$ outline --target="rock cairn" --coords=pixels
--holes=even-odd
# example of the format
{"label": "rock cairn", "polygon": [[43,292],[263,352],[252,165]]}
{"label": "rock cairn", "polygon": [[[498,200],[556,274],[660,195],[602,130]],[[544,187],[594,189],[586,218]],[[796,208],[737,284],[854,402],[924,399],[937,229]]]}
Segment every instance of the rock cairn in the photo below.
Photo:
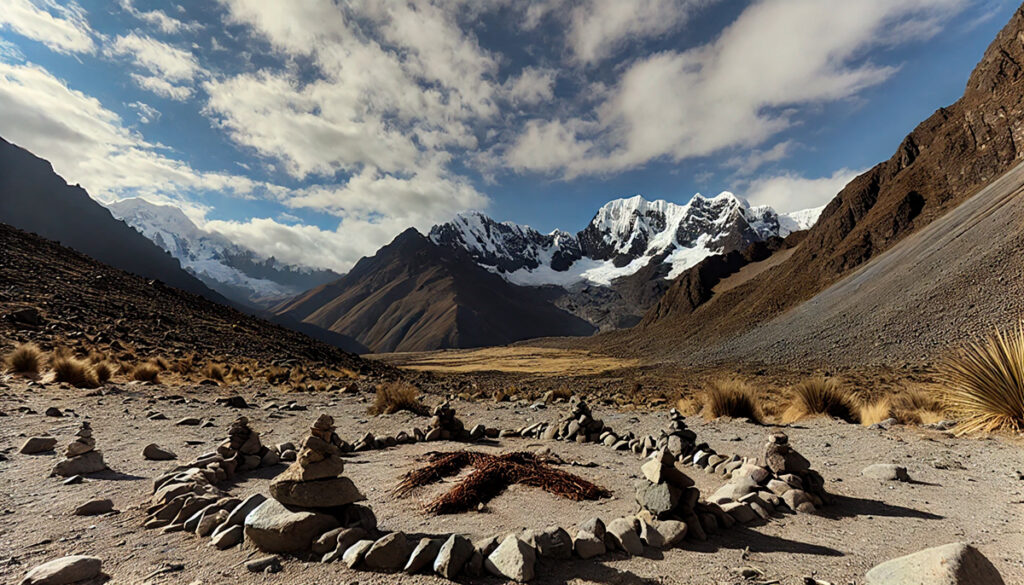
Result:
{"label": "rock cairn", "polygon": [[560,421],[547,427],[542,436],[546,439],[551,440],[575,441],[579,443],[591,442],[595,444],[611,434],[611,430],[606,428],[602,420],[594,418],[591,409],[583,399],[574,396],[570,400],[570,414]]}
{"label": "rock cairn", "polygon": [[342,455],[345,445],[335,432],[334,419],[324,413],[317,418],[303,441],[296,461],[270,483],[271,498],[261,502],[244,520],[244,537],[261,551],[272,553],[310,552],[317,542],[329,553],[337,550],[339,545],[319,542],[326,533],[342,528],[360,528],[359,536],[368,536],[376,531],[376,520],[369,509],[354,504],[365,499],[350,479],[341,475],[344,470]]}
{"label": "rock cairn", "polygon": [[99,472],[107,469],[101,452],[96,450],[96,442],[93,436],[91,427],[88,421],[83,421],[75,439],[69,444],[66,450],[64,459],[60,460],[53,469],[51,475],[67,477]]}
{"label": "rock cairn", "polygon": [[250,427],[246,417],[240,417],[231,424],[227,439],[214,451],[201,455],[193,461],[176,467],[155,479],[144,527],[150,529],[161,528],[167,532],[183,531],[193,533],[201,537],[212,537],[211,544],[219,548],[226,548],[242,543],[242,520],[265,498],[261,494],[243,500],[231,497],[215,486],[234,477],[237,473],[277,464],[281,458],[277,447],[267,448],[261,444],[258,433]]}
{"label": "rock cairn", "polygon": [[688,428],[685,422],[685,418],[677,409],[672,408],[669,413],[670,424],[668,430],[662,432],[662,436],[657,440],[657,449],[666,450],[677,458],[681,458],[695,452],[698,447],[696,443],[696,433]]}
{"label": "rock cairn", "polygon": [[462,421],[456,416],[454,408],[447,401],[434,408],[427,432],[424,437],[425,441],[445,440],[468,441],[470,438],[470,433],[466,430]]}
{"label": "rock cairn", "polygon": [[269,489],[272,497],[284,505],[311,508],[332,508],[366,500],[349,478],[341,476],[345,466],[341,456],[343,443],[335,432],[333,418],[325,414],[316,420],[303,442],[296,461],[271,482]]}
{"label": "rock cairn", "polygon": [[774,510],[787,508],[796,512],[813,513],[816,509],[834,502],[832,496],[825,491],[823,477],[811,468],[810,462],[791,447],[787,435],[781,432],[774,432],[769,435],[762,454],[756,462],[744,461],[731,473],[730,481],[716,492],[709,501],[720,505],[725,510],[741,521],[766,520]]}

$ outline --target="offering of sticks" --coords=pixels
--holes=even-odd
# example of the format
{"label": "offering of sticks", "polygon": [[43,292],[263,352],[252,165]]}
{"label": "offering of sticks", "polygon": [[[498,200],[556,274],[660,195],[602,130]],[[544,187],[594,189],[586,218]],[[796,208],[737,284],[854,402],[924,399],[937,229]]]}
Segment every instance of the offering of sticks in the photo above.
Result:
{"label": "offering of sticks", "polygon": [[526,452],[517,452],[495,455],[466,451],[457,451],[448,453],[432,452],[427,455],[429,464],[422,468],[408,473],[393,492],[403,498],[419,487],[438,482],[444,478],[454,476],[470,465],[475,470],[462,480],[453,488],[427,505],[425,510],[434,514],[450,514],[471,510],[495,497],[510,485],[519,484],[540,488],[548,492],[574,501],[594,500],[611,496],[609,491],[577,476],[551,467],[536,455]]}

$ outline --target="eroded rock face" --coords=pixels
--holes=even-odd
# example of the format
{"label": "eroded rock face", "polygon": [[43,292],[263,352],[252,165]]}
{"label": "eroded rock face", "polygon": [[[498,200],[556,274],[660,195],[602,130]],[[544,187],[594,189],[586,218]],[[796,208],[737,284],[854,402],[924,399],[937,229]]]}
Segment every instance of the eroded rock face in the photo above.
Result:
{"label": "eroded rock face", "polygon": [[924,550],[885,562],[868,571],[865,576],[864,585],[1003,585],[1004,581],[998,571],[984,555],[971,545],[960,543],[953,543]]}

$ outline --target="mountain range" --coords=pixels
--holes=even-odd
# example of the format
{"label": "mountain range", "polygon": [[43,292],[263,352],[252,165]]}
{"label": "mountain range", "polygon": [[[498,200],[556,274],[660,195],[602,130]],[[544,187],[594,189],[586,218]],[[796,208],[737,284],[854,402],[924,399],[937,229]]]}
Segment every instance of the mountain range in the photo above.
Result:
{"label": "mountain range", "polygon": [[232,242],[220,233],[199,228],[181,209],[172,205],[157,205],[140,198],[129,198],[106,204],[112,214],[137,230],[180,261],[182,266],[212,289],[235,301],[264,308],[327,282],[337,279],[340,275],[331,270],[284,264],[271,257],[265,259],[249,249]]}
{"label": "mountain range", "polygon": [[461,213],[448,223],[434,226],[426,236],[410,228],[370,258],[363,258],[346,276],[272,308],[275,313],[352,337],[376,352],[420,351],[444,348],[499,345],[540,336],[580,336],[636,324],[677,275],[707,256],[745,249],[752,244],[773,241],[776,248],[794,230],[805,229],[817,216],[816,210],[781,216],[769,207],[753,207],[729,192],[710,199],[697,195],[684,205],[635,197],[612,201],[600,208],[590,223],[575,235],[558,229],[548,234],[510,222],[498,222],[479,212]]}

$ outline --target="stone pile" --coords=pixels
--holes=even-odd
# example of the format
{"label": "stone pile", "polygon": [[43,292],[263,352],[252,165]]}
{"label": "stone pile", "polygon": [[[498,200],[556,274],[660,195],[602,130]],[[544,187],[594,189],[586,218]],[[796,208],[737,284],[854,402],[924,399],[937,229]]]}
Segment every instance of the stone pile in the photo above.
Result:
{"label": "stone pile", "polygon": [[[344,444],[335,432],[333,417],[321,415],[315,422],[303,442],[296,461],[270,483],[271,499],[264,500],[244,518],[244,538],[263,552],[280,553],[308,552],[328,533],[342,527],[362,529],[360,536],[376,532],[376,521],[369,509],[354,504],[365,499],[350,479],[341,475],[344,470],[342,456]],[[330,551],[337,551],[338,545],[331,546],[329,542],[319,544]]]}
{"label": "stone pile", "polygon": [[547,427],[542,436],[546,439],[551,440],[575,441],[579,443],[597,443],[612,432],[606,428],[602,420],[594,418],[591,410],[584,400],[575,396],[570,399],[570,414],[557,423]]}
{"label": "stone pile", "polygon": [[744,461],[730,474],[730,481],[716,492],[708,501],[719,505],[741,522],[753,521],[759,518],[766,521],[776,509],[787,508],[795,512],[812,513],[818,508],[833,503],[833,497],[825,491],[823,477],[811,468],[809,461],[789,445],[788,436],[781,432],[774,432],[769,435],[762,454],[756,462]]}
{"label": "stone pile", "polygon": [[701,516],[712,516],[717,527],[717,516],[706,503],[700,502],[700,492],[686,472],[686,466],[665,448],[654,453],[641,467],[642,477],[635,482],[635,497],[642,511],[637,516],[641,540],[646,544],[660,548],[674,545],[690,534],[701,540],[704,533],[703,525],[712,523],[712,519]]}
{"label": "stone pile", "polygon": [[456,417],[455,410],[451,407],[450,403],[447,401],[434,408],[428,429],[425,434],[424,440],[428,441],[445,440],[466,441],[470,440],[470,432],[466,430],[462,421]]}
{"label": "stone pile", "polygon": [[52,471],[51,475],[67,477],[99,472],[107,469],[101,452],[96,450],[96,442],[92,435],[92,430],[88,421],[83,421],[75,439],[67,447],[64,458],[56,464]]}
{"label": "stone pile", "polygon": [[668,451],[678,459],[693,454],[698,448],[696,441],[696,433],[688,428],[685,422],[685,418],[677,409],[672,408],[669,413],[670,424],[668,430],[662,432],[662,436],[657,440],[657,448]]}

